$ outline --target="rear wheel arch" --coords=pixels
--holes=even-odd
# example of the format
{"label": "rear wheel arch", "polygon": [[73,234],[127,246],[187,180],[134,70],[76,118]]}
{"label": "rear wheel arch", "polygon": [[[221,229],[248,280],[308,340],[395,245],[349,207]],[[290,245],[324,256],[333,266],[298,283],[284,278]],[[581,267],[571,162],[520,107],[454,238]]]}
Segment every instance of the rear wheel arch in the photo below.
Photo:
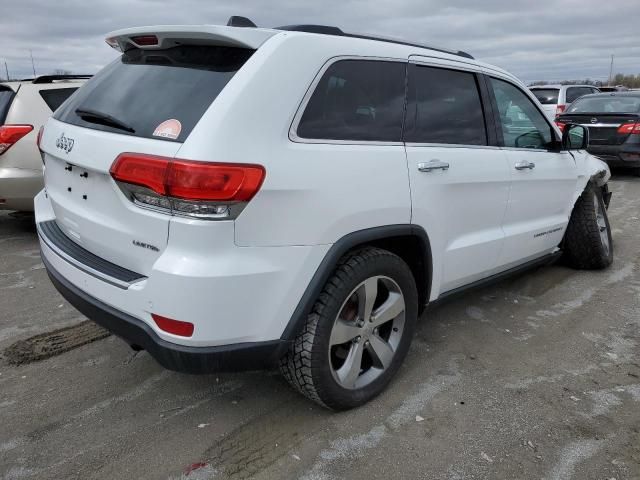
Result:
{"label": "rear wheel arch", "polygon": [[420,226],[408,224],[398,224],[370,228],[350,233],[338,240],[330,249],[319,266],[298,303],[281,337],[282,340],[290,341],[295,338],[304,325],[308,315],[327,281],[333,273],[341,258],[350,252],[367,247],[375,247],[390,251],[404,260],[412,271],[418,289],[419,301],[419,313],[421,313],[429,298],[432,282],[432,256],[430,240],[425,230]]}

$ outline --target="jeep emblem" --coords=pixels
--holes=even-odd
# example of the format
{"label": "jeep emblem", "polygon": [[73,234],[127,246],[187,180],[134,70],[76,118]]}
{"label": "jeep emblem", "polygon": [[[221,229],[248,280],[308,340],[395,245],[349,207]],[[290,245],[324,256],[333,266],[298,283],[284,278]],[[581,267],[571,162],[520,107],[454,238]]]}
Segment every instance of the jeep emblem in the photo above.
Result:
{"label": "jeep emblem", "polygon": [[65,136],[63,132],[60,137],[56,140],[56,147],[66,152],[67,154],[70,153],[73,148],[74,144],[74,139],[66,137]]}

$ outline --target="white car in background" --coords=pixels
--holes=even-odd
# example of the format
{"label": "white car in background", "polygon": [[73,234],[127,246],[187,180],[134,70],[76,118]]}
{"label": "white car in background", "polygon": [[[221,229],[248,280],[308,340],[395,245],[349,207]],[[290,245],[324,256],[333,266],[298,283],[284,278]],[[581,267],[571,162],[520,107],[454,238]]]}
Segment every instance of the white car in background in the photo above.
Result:
{"label": "white car in background", "polygon": [[123,54],[84,85],[46,124],[40,144],[46,166],[45,189],[36,196],[36,221],[44,263],[55,286],[76,308],[138,349],[143,348],[168,369],[195,373],[268,367],[278,363],[284,376],[301,394],[333,410],[355,407],[378,395],[395,375],[409,349],[418,317],[429,303],[561,256],[575,268],[605,268],[612,263],[613,248],[607,215],[609,171],[606,164],[587,153],[587,129],[580,125],[565,125],[563,133],[545,117],[532,93],[512,75],[461,52],[347,33],[335,27],[306,25],[258,29],[247,20],[242,26],[166,26],[125,29],[109,34],[107,42]]}
{"label": "white car in background", "polygon": [[43,186],[42,160],[36,144],[36,137],[40,128],[57,108],[90,77],[85,75],[47,75],[28,80],[0,82],[0,210],[33,211],[33,199]]}
{"label": "white car in background", "polygon": [[541,104],[545,114],[550,120],[554,120],[556,116],[562,114],[571,103],[581,96],[594,93],[599,93],[600,91],[597,87],[590,85],[569,85],[551,84],[549,85],[533,86],[529,88]]}

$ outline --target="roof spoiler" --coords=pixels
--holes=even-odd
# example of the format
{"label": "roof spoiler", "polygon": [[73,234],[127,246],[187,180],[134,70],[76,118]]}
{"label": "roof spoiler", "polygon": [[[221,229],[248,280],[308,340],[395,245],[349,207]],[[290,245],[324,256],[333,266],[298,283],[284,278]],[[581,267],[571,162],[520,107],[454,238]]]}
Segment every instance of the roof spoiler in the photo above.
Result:
{"label": "roof spoiler", "polygon": [[40,84],[53,83],[54,81],[61,80],[86,79],[92,78],[92,75],[66,74],[68,75],[63,74],[61,75],[47,75],[39,76],[32,80],[32,84]]}

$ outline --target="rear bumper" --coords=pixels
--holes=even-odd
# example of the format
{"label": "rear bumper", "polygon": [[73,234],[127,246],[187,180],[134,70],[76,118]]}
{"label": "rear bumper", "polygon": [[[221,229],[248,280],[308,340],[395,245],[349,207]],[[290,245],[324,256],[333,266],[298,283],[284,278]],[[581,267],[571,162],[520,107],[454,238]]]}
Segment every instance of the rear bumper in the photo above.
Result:
{"label": "rear bumper", "polygon": [[635,168],[640,167],[640,145],[630,145],[625,144],[617,146],[589,146],[588,152],[606,162],[610,167],[630,167]]}
{"label": "rear bumper", "polygon": [[236,344],[212,347],[199,347],[185,346],[166,341],[159,337],[147,323],[112,307],[87,294],[66,280],[47,260],[43,254],[42,259],[52,283],[65,299],[84,315],[121,338],[131,345],[146,350],[164,367],[171,370],[187,373],[209,373],[219,371],[231,371],[261,369],[276,365],[277,361],[286,351],[289,343],[282,340]]}
{"label": "rear bumper", "polygon": [[6,167],[8,168],[0,168],[0,209],[5,210],[34,211],[34,197],[43,187],[43,175],[41,170],[35,170],[19,168]]}

